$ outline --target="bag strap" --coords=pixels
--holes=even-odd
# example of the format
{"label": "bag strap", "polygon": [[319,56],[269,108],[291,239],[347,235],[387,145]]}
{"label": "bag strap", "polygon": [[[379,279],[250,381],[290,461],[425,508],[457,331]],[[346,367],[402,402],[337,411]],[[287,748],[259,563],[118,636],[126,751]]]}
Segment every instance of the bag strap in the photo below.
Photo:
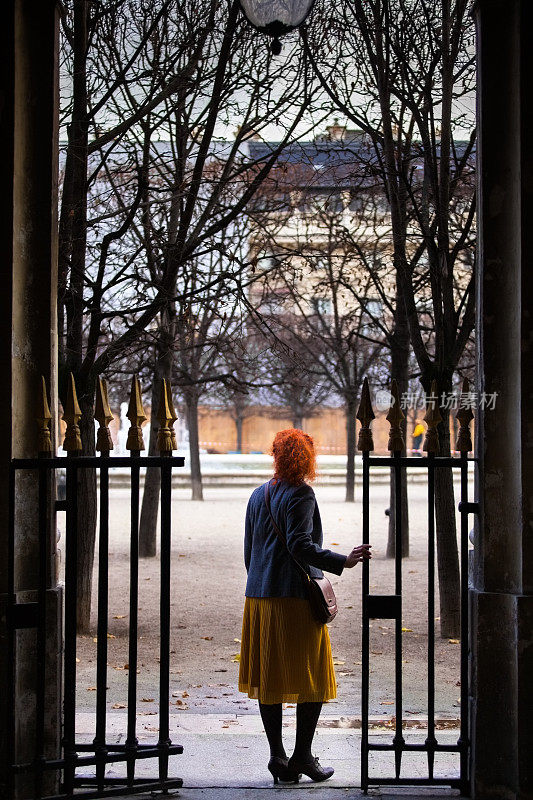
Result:
{"label": "bag strap", "polygon": [[311,580],[308,573],[291,553],[287,545],[286,538],[281,531],[276,522],[272,513],[270,503],[270,497],[269,488],[270,482],[267,482],[264,487],[264,496],[266,507],[276,533],[289,555],[302,574],[307,580]]}

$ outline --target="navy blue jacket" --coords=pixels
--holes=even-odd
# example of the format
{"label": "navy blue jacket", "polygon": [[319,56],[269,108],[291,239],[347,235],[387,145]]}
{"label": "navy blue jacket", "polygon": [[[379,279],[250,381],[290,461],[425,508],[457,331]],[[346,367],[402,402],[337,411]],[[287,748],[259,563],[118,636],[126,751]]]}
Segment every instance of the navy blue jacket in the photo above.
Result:
{"label": "navy blue jacket", "polygon": [[[253,491],[248,503],[245,522],[244,559],[248,575],[245,594],[249,597],[306,597],[302,576],[276,533],[266,507],[264,496],[264,484]],[[347,556],[322,548],[323,535],[320,514],[313,489],[307,484],[295,486],[282,480],[270,483],[270,504],[272,513],[281,532],[285,534],[288,549],[312,577],[322,577],[322,570],[341,575]]]}

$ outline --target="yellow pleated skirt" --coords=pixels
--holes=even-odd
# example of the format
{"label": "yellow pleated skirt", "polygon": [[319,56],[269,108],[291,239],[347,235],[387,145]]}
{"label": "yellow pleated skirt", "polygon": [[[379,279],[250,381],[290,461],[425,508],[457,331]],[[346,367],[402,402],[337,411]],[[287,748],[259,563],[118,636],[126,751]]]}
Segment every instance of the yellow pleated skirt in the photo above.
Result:
{"label": "yellow pleated skirt", "polygon": [[325,702],[336,697],[336,682],[328,630],[326,625],[318,623],[313,617],[307,600],[298,598],[246,598],[243,618],[238,689],[264,704],[316,702]]}

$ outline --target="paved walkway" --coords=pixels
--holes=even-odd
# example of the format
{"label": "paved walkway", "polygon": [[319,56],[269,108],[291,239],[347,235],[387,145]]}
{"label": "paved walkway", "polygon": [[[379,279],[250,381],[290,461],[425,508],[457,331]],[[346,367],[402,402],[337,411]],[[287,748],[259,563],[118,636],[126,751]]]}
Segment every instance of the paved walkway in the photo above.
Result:
{"label": "paved walkway", "polygon": [[[184,745],[184,754],[170,758],[170,774],[183,778],[184,787],[168,795],[189,800],[253,800],[282,795],[284,800],[338,800],[363,796],[360,787],[360,731],[345,718],[323,716],[315,738],[315,750],[322,762],[335,768],[335,776],[325,784],[313,784],[304,776],[299,784],[274,788],[267,768],[268,748],[259,717],[255,715],[175,714],[171,715],[171,740]],[[372,789],[368,795],[390,800],[420,798],[450,798],[459,796],[456,791],[431,789],[409,790]],[[427,766],[424,754],[416,753],[404,755],[402,774],[411,777],[425,777]],[[458,755],[440,753],[436,757],[435,772],[437,776],[456,776],[458,771]],[[391,754],[381,752],[372,754],[371,775],[393,775],[393,760]],[[139,717],[138,737],[141,744],[157,739],[157,717]],[[109,718],[108,741],[124,741],[125,714],[121,713]],[[77,720],[78,738],[90,740],[94,734],[91,729],[92,715],[79,714]],[[286,748],[290,752],[294,741],[295,719],[287,714],[284,723]],[[137,774],[141,777],[157,775],[157,765],[152,759],[138,762]],[[405,732],[406,741],[423,742],[427,731],[413,729]],[[391,740],[391,730],[375,727],[370,736],[377,741]],[[445,730],[438,733],[439,742],[457,741],[458,730]],[[112,765],[108,774],[117,776],[123,774],[121,765]],[[138,799],[150,795],[136,795]]]}

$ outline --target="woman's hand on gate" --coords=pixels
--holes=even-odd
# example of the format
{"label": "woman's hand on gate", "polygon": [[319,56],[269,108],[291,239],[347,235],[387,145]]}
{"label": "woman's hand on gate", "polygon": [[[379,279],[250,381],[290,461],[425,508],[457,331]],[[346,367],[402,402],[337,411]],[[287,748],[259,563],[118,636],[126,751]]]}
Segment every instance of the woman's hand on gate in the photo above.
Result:
{"label": "woman's hand on gate", "polygon": [[352,568],[358,563],[371,558],[372,557],[370,544],[363,544],[352,549],[346,559],[345,568]]}

